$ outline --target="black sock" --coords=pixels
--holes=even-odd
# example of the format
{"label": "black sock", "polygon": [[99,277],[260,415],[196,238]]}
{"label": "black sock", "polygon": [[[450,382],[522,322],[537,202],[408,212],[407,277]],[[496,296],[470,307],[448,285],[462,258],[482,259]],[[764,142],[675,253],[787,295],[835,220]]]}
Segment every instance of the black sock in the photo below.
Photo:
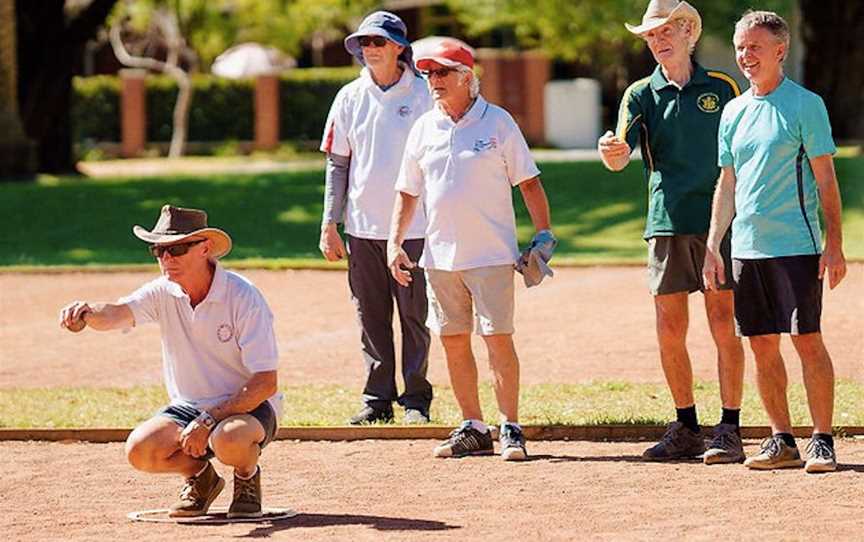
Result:
{"label": "black sock", "polygon": [[814,433],[812,437],[815,441],[817,439],[823,441],[830,445],[833,450],[834,442],[833,435],[826,433]]}
{"label": "black sock", "polygon": [[798,447],[793,436],[791,433],[777,433],[773,436],[780,437],[787,446],[794,447]]}
{"label": "black sock", "polygon": [[699,432],[700,428],[697,417],[696,406],[694,405],[686,408],[676,408],[677,417],[677,421],[681,422],[684,426],[695,432]]}
{"label": "black sock", "polygon": [[731,409],[723,408],[720,423],[723,424],[729,424],[737,426],[735,427],[740,427],[740,409]]}

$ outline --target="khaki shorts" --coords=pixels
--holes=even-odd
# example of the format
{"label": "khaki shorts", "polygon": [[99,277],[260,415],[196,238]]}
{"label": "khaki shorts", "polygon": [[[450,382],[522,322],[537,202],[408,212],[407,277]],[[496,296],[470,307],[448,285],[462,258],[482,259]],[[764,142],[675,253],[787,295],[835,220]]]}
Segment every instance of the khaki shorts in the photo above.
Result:
{"label": "khaki shorts", "polygon": [[427,325],[431,331],[439,335],[451,335],[470,334],[473,326],[476,334],[481,335],[514,334],[514,270],[512,264],[483,267],[460,271],[449,271],[426,269],[427,283],[427,295],[429,302]]}
{"label": "khaki shorts", "polygon": [[[686,234],[682,235],[652,237],[648,241],[648,283],[651,294],[660,295],[686,292],[705,291],[702,275],[702,271],[706,249],[707,234]],[[718,286],[720,290],[731,290],[733,285],[730,235],[726,235],[721,245],[721,253],[725,269],[725,283]]]}

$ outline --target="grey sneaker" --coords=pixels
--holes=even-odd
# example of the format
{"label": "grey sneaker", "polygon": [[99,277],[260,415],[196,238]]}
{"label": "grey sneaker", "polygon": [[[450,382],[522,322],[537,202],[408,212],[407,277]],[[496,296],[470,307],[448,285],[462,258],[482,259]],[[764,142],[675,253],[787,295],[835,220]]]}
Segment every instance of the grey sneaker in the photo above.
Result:
{"label": "grey sneaker", "polygon": [[737,426],[732,424],[720,424],[714,427],[714,434],[704,454],[703,459],[706,464],[742,463],[745,459],[742,441],[737,429]]}
{"label": "grey sneaker", "polygon": [[515,461],[527,459],[527,452],[525,444],[525,439],[521,429],[517,426],[508,423],[502,425],[500,430],[499,439],[501,455],[505,461]]}
{"label": "grey sneaker", "polygon": [[260,475],[261,477],[261,470],[258,466],[255,473],[250,479],[246,480],[238,477],[235,472],[234,481],[234,485],[233,498],[227,514],[228,519],[241,518],[256,518],[262,516]]}
{"label": "grey sneaker", "polygon": [[405,411],[404,423],[409,425],[426,424],[430,423],[430,418],[428,412],[420,409],[407,408]]}
{"label": "grey sneaker", "polygon": [[379,422],[386,423],[392,423],[394,418],[392,409],[381,409],[366,405],[363,409],[361,409],[356,415],[349,419],[349,425],[360,425],[371,424]]}
{"label": "grey sneaker", "polygon": [[800,468],[805,463],[801,460],[798,448],[786,444],[781,437],[774,435],[762,441],[759,453],[746,459],[744,465],[749,468],[759,470],[767,470],[785,468]]}
{"label": "grey sneaker", "polygon": [[661,461],[696,458],[702,455],[705,450],[702,432],[694,432],[680,422],[676,421],[669,424],[665,433],[658,443],[644,452],[642,458],[649,461]]}
{"label": "grey sneaker", "polygon": [[806,449],[807,457],[805,467],[806,473],[818,473],[835,471],[837,467],[836,455],[832,446],[827,442],[821,439],[815,438],[808,443]]}
{"label": "grey sneaker", "polygon": [[435,448],[433,452],[433,456],[442,458],[453,457],[459,457],[479,455],[490,455],[494,453],[494,448],[491,433],[488,429],[485,433],[479,431],[473,427],[469,421],[464,421],[461,425],[450,434],[449,439]]}
{"label": "grey sneaker", "polygon": [[208,462],[206,469],[200,474],[186,479],[185,485],[181,490],[179,498],[169,509],[169,517],[193,517],[206,515],[209,508],[212,503],[224,488],[225,482],[216,472],[211,463]]}

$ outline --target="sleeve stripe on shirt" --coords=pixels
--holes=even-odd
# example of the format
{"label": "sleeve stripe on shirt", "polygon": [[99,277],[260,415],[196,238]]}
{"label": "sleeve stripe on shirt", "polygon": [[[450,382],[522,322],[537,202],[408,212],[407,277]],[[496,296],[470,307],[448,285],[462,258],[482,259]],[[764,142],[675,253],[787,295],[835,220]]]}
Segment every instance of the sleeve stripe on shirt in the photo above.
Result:
{"label": "sleeve stripe on shirt", "polygon": [[616,130],[616,135],[623,140],[626,136],[626,133],[632,128],[633,124],[638,117],[634,118],[632,121],[628,122],[627,117],[627,104],[632,93],[641,88],[650,81],[650,76],[639,80],[630,85],[625,91],[620,103],[618,115],[618,124]]}
{"label": "sleeve stripe on shirt", "polygon": [[711,77],[722,80],[726,82],[731,86],[736,97],[741,94],[740,89],[737,83],[733,78],[726,74],[722,72],[714,71],[708,71],[707,74]]}

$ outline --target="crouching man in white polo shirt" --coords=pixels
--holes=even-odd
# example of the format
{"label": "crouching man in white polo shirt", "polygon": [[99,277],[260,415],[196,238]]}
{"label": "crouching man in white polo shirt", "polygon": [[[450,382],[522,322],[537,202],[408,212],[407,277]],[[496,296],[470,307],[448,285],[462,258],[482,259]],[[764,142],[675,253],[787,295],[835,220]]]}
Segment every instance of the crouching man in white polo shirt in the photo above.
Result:
{"label": "crouching man in white polo shirt", "polygon": [[203,516],[226,484],[209,462],[213,456],[234,469],[234,495],[227,517],[233,518],[262,516],[259,457],[262,448],[273,439],[281,412],[282,395],[277,390],[278,353],[273,328],[273,316],[262,294],[246,278],[223,269],[217,261],[231,250],[231,238],[222,230],[207,227],[206,212],[165,205],[152,232],[135,225],[133,234],[150,244],[150,251],[158,261],[162,275],[115,303],[90,303],[77,300],[61,310],[60,325],[74,332],[89,326],[97,330],[121,329],[152,322],[160,323],[164,377],[171,404],[134,429],[126,441],[126,458],[135,469],[153,473],[178,473],[187,479],[178,501],[170,509],[171,517]]}
{"label": "crouching man in white polo shirt", "polygon": [[518,424],[519,364],[512,339],[514,304],[514,264],[519,258],[511,187],[518,185],[536,230],[551,239],[549,206],[536,167],[522,133],[509,113],[479,97],[479,83],[473,72],[474,58],[469,48],[457,40],[445,39],[436,47],[419,56],[415,64],[426,77],[437,106],[417,120],[408,138],[396,187],[398,194],[388,246],[388,264],[394,277],[401,285],[409,285],[415,265],[401,246],[421,197],[427,220],[426,241],[419,264],[426,271],[430,309],[428,323],[431,330],[440,336],[446,355],[451,382],[464,422],[433,453],[437,457],[493,454],[492,433],[484,423],[477,391],[478,374],[470,340],[471,326],[486,342],[502,424],[499,436],[502,458],[515,461],[527,457],[524,437]]}

